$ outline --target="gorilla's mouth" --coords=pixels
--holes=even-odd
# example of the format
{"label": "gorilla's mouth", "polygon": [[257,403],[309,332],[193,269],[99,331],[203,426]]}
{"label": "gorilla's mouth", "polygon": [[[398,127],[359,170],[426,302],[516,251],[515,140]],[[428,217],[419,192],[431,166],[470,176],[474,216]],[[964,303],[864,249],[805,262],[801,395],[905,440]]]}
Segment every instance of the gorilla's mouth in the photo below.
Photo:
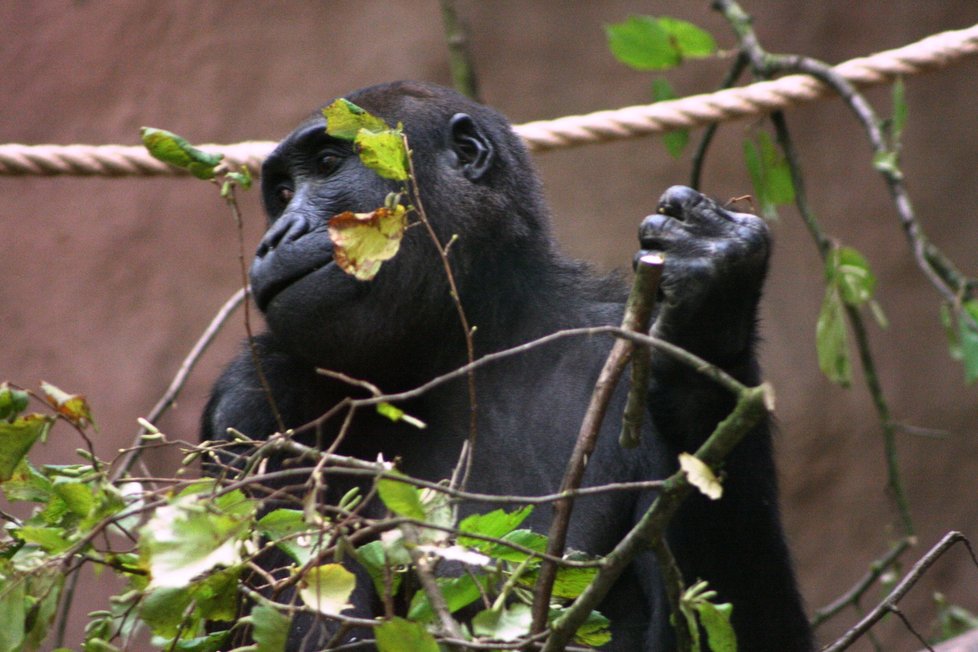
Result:
{"label": "gorilla's mouth", "polygon": [[295,274],[291,276],[277,279],[256,284],[253,275],[252,286],[252,292],[257,306],[260,310],[265,311],[274,298],[282,292],[296,283],[330,265],[334,262],[332,256],[329,259],[307,270]]}
{"label": "gorilla's mouth", "polygon": [[250,270],[250,279],[252,294],[259,309],[264,312],[275,298],[284,291],[307,277],[317,273],[326,268],[334,265],[333,248],[324,246],[310,247],[304,242],[305,246],[295,246],[285,245],[268,251],[263,255],[255,257]]}

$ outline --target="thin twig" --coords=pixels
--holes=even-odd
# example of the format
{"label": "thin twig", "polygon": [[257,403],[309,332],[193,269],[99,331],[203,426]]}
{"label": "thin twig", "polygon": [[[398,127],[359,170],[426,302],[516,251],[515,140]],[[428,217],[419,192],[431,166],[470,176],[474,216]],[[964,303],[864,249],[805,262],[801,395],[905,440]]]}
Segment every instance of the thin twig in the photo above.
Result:
{"label": "thin twig", "polygon": [[890,567],[894,565],[899,558],[913,543],[915,539],[911,537],[904,537],[881,558],[872,562],[866,574],[847,591],[827,605],[817,610],[810,621],[813,629],[818,627],[850,605],[857,606],[863,596]]}
{"label": "thin twig", "polygon": [[[176,374],[165,392],[146,417],[147,422],[153,423],[174,404],[190,373],[232,313],[242,304],[246,292],[246,288],[240,288],[223,304],[182,362]],[[115,482],[128,473],[139,456],[141,447],[140,443],[142,436],[146,433],[146,429],[141,427],[134,438],[130,451],[121,461],[111,475],[110,481]]]}
{"label": "thin twig", "polygon": [[[248,343],[255,369],[256,375],[261,386],[273,417],[279,431],[284,432],[286,428],[281,414],[276,403],[270,384],[264,372],[261,358],[258,351],[251,325],[250,314],[250,302],[248,293],[245,293],[244,302],[244,323]],[[239,264],[242,288],[248,288],[248,270],[245,257],[243,227],[243,220],[235,195],[235,184],[229,184],[226,200],[235,222],[239,248]]]}
{"label": "thin twig", "polygon": [[[447,253],[447,249],[438,236],[428,218],[423,204],[407,136],[403,135],[404,148],[407,153],[408,168],[411,187],[411,199],[420,221],[425,227],[439,255],[450,289],[450,293],[465,339],[468,366],[475,362],[475,354],[472,329],[466,315]],[[451,479],[453,486],[465,488],[471,468],[477,434],[477,396],[474,370],[467,373],[469,401],[469,429],[468,436]]]}
{"label": "thin twig", "polygon": [[[634,558],[652,545],[655,539],[663,537],[668,523],[684,501],[694,489],[681,470],[666,480],[656,499],[638,522],[604,559],[595,578],[574,602],[552,626],[552,633],[544,648],[544,652],[560,652],[592,611],[599,605]],[[767,414],[770,401],[770,386],[764,384],[751,388],[742,386],[733,412],[721,422],[707,440],[696,452],[696,457],[715,470],[740,442]],[[678,614],[675,622],[680,622]]]}
{"label": "thin twig", "polygon": [[[596,382],[573,449],[567,463],[560,487],[561,492],[575,490],[580,487],[588,460],[594,449],[606,411],[621,374],[632,356],[635,346],[632,341],[620,339],[615,341]],[[636,268],[636,277],[626,305],[622,326],[624,330],[640,333],[647,333],[662,272],[663,259],[649,257]],[[550,610],[550,599],[556,577],[557,565],[545,561],[541,566],[534,591],[532,634],[544,631]],[[547,554],[553,557],[563,556],[574,500],[567,497],[554,503],[554,515],[548,534]],[[637,438],[637,432],[631,435]]]}
{"label": "thin twig", "polygon": [[[886,144],[875,113],[864,97],[846,80],[834,72],[828,65],[811,58],[793,55],[772,55],[761,47],[751,25],[751,19],[735,0],[715,0],[714,7],[723,14],[738,35],[742,52],[749,58],[757,76],[766,79],[779,72],[800,72],[811,75],[837,92],[857,116],[877,154],[887,152]],[[862,317],[856,307],[845,303],[846,314],[854,335],[864,373],[864,377],[881,425],[889,487],[905,535],[912,536],[914,529],[909,503],[903,487],[896,447],[896,433],[889,407],[882,389]],[[822,231],[807,202],[802,174],[783,115],[775,111],[771,117],[791,172],[795,190],[796,204],[816,242],[823,261],[828,257],[832,242]],[[923,236],[916,221],[901,175],[898,171],[891,173],[881,169],[905,226],[911,226],[915,234],[913,241],[916,250]],[[933,281],[937,278],[929,264],[920,267]],[[923,259],[918,256],[918,263],[924,263]]]}
{"label": "thin twig", "polygon": [[889,593],[884,599],[861,620],[830,646],[825,647],[822,652],[838,652],[846,649],[877,622],[888,613],[895,613],[896,605],[938,559],[949,549],[957,543],[963,543],[967,549],[974,564],[978,567],[978,559],[968,539],[961,532],[953,531],[947,534],[917,562],[903,579]]}

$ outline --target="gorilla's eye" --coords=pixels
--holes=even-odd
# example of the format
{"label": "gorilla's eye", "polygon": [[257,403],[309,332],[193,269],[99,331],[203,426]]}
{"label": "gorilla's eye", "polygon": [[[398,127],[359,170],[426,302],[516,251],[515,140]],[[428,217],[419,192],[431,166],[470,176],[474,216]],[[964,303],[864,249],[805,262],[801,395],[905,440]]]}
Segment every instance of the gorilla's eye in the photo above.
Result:
{"label": "gorilla's eye", "polygon": [[274,194],[277,200],[283,205],[289,204],[294,195],[294,189],[289,184],[282,183],[275,187]]}
{"label": "gorilla's eye", "polygon": [[317,171],[319,175],[328,176],[334,172],[339,166],[342,161],[341,157],[334,155],[326,154],[319,160]]}

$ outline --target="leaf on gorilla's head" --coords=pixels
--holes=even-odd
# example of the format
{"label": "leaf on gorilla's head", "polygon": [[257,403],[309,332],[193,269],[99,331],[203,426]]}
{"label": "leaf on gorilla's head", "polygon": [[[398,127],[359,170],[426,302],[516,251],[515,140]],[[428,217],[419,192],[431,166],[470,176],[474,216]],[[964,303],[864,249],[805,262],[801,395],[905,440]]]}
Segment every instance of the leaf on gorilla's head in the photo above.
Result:
{"label": "leaf on gorilla's head", "polygon": [[356,138],[361,129],[376,133],[388,130],[388,126],[384,120],[371,114],[355,104],[344,98],[339,98],[322,110],[323,114],[327,121],[326,131],[328,135],[338,139],[351,141]]}
{"label": "leaf on gorilla's head", "polygon": [[364,281],[373,279],[379,270],[382,262],[392,258],[397,252],[407,224],[405,207],[401,204],[392,208],[382,207],[368,213],[343,212],[330,219],[328,225],[329,234],[335,248],[334,257],[338,265],[346,272]]}
{"label": "leaf on gorilla's head", "polygon": [[326,131],[328,135],[341,140],[354,141],[362,163],[383,178],[399,181],[406,181],[409,177],[408,152],[404,142],[402,124],[393,129],[383,120],[344,98],[340,98],[325,108],[322,113],[327,120]]}
{"label": "leaf on gorilla's head", "polygon": [[355,143],[359,150],[359,156],[363,164],[383,178],[399,181],[406,181],[409,177],[408,153],[403,140],[403,135],[400,129],[389,130],[377,133],[361,129],[356,136]]}
{"label": "leaf on gorilla's head", "polygon": [[200,179],[207,180],[214,178],[215,174],[215,168],[223,158],[223,154],[214,154],[208,153],[194,147],[185,139],[169,131],[144,126],[141,130],[141,137],[144,145],[153,157],[164,162],[189,171],[192,175]]}

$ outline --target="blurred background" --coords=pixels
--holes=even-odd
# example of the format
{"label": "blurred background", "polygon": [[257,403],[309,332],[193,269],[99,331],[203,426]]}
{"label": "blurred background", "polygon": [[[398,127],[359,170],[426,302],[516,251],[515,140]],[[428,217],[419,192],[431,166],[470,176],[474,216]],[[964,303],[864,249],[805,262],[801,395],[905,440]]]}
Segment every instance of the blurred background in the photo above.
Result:
{"label": "blurred background", "polygon": [[[285,2],[50,1],[0,3],[0,143],[137,144],[142,124],[170,129],[197,143],[279,139],[318,104],[363,85],[404,78],[450,83],[440,11],[437,0]],[[88,396],[101,431],[95,447],[103,458],[127,445],[215,311],[239,286],[237,237],[231,216],[211,185],[190,179],[0,178],[0,379],[35,388],[41,379]],[[905,556],[904,570],[951,528],[978,540],[978,387],[965,387],[961,366],[948,357],[935,293],[915,266],[886,188],[871,166],[871,147],[841,101],[824,101],[789,111],[813,207],[832,236],[864,253],[879,278],[878,299],[892,322],[886,332],[870,324],[872,347],[896,420],[943,433],[938,438],[904,435],[898,440],[901,463],[920,543]],[[816,250],[792,207],[773,225],[776,247],[764,306],[762,359],[776,389],[783,510],[804,594],[811,611],[847,590],[900,534],[886,490],[880,428],[859,375],[849,391],[830,384],[818,371],[813,334],[825,282]],[[692,21],[714,33],[723,49],[736,44],[730,29],[705,1],[472,1],[457,4],[468,27],[483,98],[517,123],[648,102],[653,74],[629,71],[609,54],[603,26],[637,14],[670,15]],[[689,153],[674,161],[655,137],[536,155],[563,249],[602,270],[627,269],[636,246],[636,227],[668,185],[689,182]],[[970,276],[978,272],[978,57],[939,72],[906,79],[910,116],[904,139],[904,169],[920,220],[931,237]],[[744,0],[762,43],[771,51],[807,54],[834,63],[978,22],[975,0],[825,0],[815,3]],[[902,604],[918,631],[929,633],[935,617],[931,594],[937,589],[971,611],[978,611],[978,573],[962,547],[943,557]],[[245,332],[238,314],[201,361],[176,406],[158,425],[172,437],[195,441],[200,411],[219,369],[234,354]],[[742,161],[742,139],[758,124],[746,121],[724,124],[708,160],[703,189],[721,199],[752,192]],[[730,62],[716,59],[691,63],[666,74],[680,95],[714,90]],[[68,463],[82,442],[62,428],[38,454],[42,461]],[[248,256],[264,227],[257,191],[242,195]],[[876,627],[882,650],[915,650],[921,647],[895,620]],[[859,618],[850,610],[819,630],[820,641],[829,642]],[[81,620],[105,586],[90,583],[68,642],[77,642]],[[147,459],[155,473],[172,474],[178,452]],[[890,88],[868,92],[881,116],[890,114]],[[883,593],[880,587],[867,594],[867,608]]]}

